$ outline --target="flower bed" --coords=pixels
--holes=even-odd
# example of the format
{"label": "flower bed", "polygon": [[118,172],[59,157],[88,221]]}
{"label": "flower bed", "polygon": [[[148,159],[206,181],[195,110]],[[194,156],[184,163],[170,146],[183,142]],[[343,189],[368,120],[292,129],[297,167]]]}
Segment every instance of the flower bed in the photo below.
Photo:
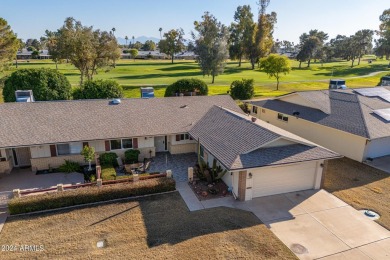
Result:
{"label": "flower bed", "polygon": [[200,201],[205,200],[216,198],[219,198],[232,195],[228,192],[228,186],[221,180],[218,181],[210,185],[206,181],[198,180],[199,181],[194,181],[189,183],[190,186]]}

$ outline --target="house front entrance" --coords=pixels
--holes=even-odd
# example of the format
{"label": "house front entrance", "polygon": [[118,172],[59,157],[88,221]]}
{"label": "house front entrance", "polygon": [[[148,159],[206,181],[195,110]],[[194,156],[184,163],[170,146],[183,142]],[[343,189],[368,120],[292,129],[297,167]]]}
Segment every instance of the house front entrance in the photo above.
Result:
{"label": "house front entrance", "polygon": [[159,137],[155,137],[155,142],[156,152],[162,152],[167,151],[167,136],[157,136]]}
{"label": "house front entrance", "polygon": [[22,167],[31,166],[31,155],[30,148],[28,147],[24,147],[20,148],[12,148],[12,152],[13,162],[14,167]]}

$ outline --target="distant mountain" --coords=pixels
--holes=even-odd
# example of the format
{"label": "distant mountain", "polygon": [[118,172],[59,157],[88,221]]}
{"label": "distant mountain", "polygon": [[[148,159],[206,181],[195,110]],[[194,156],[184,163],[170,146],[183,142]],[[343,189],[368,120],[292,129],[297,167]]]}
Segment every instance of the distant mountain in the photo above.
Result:
{"label": "distant mountain", "polygon": [[[156,43],[157,43],[161,40],[160,39],[155,37],[140,36],[140,37],[135,37],[134,42],[140,41],[138,42],[144,43],[148,40],[151,40],[155,42]],[[126,42],[125,38],[119,37],[117,37],[117,40],[119,44],[126,44]],[[128,44],[133,41],[131,38],[130,36],[127,42]]]}

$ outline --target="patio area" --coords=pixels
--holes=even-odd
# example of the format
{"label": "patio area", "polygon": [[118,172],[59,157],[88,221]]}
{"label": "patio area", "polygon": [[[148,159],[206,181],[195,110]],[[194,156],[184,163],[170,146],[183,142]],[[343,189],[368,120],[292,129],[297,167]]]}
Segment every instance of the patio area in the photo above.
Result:
{"label": "patio area", "polygon": [[172,170],[173,176],[176,182],[186,182],[188,179],[188,167],[194,167],[197,161],[197,154],[195,153],[180,154],[172,155],[166,151],[162,153],[156,153],[156,157],[152,158],[152,162],[148,171],[151,172],[164,172],[167,170]]}
{"label": "patio area", "polygon": [[27,189],[46,188],[54,186],[58,184],[70,184],[83,183],[84,179],[83,174],[79,173],[54,173],[37,175],[32,172],[30,168],[24,169],[14,168],[10,174],[4,175],[0,177],[0,192],[8,191],[12,191],[14,189]]}

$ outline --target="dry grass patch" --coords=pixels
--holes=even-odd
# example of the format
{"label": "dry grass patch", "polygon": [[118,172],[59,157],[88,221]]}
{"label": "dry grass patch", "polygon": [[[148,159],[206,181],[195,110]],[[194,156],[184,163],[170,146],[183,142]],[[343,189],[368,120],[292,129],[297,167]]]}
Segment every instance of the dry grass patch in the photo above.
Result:
{"label": "dry grass patch", "polygon": [[[115,203],[63,212],[30,216],[8,218],[0,237],[0,244],[32,244],[44,246],[44,252],[2,252],[2,259],[38,258],[43,259],[91,259],[95,258],[128,259],[264,259],[297,259],[287,247],[272,234],[252,213],[235,209],[225,208],[218,208],[193,212],[189,212],[180,195],[176,192],[169,194],[152,196],[140,200]],[[104,249],[98,249],[95,244],[100,240],[105,240],[107,245]]]}
{"label": "dry grass patch", "polygon": [[371,209],[379,213],[382,217],[377,222],[390,230],[390,175],[382,171],[352,160],[347,158],[341,158],[343,159],[330,160],[324,170],[325,176],[324,188],[350,205],[357,209]]}

